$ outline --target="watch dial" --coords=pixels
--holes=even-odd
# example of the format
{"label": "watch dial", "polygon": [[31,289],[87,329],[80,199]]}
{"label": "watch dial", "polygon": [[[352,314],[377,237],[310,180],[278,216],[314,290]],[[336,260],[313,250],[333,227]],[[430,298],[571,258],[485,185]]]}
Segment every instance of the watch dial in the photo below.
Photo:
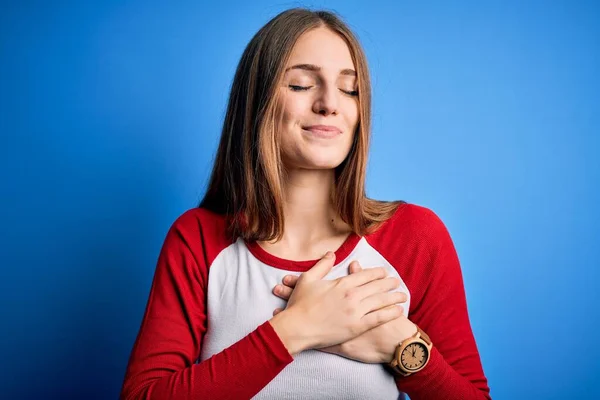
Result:
{"label": "watch dial", "polygon": [[405,348],[402,353],[401,356],[402,365],[408,370],[414,370],[419,368],[425,363],[428,350],[423,344],[419,343],[412,343]]}

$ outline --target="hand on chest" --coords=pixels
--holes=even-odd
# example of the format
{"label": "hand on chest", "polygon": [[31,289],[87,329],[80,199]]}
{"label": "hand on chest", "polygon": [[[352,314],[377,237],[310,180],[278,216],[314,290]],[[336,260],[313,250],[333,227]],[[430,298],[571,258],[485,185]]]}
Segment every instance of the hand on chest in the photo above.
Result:
{"label": "hand on chest", "polygon": [[[220,254],[211,267],[209,275],[207,306],[209,326],[212,329],[226,330],[238,340],[272,317],[275,308],[285,308],[287,302],[273,294],[273,289],[277,284],[281,284],[284,276],[289,275],[299,276],[302,272],[286,269],[273,265],[269,265],[259,260],[250,253],[243,242],[239,241],[233,246]],[[390,277],[400,278],[400,286],[395,291],[405,292],[409,298],[403,306],[406,315],[410,307],[410,294],[406,285],[394,266],[392,265],[365,241],[361,241],[345,259],[341,260],[336,264],[325,278],[331,280],[347,276],[350,263],[355,260],[359,262],[362,268],[385,267]]]}

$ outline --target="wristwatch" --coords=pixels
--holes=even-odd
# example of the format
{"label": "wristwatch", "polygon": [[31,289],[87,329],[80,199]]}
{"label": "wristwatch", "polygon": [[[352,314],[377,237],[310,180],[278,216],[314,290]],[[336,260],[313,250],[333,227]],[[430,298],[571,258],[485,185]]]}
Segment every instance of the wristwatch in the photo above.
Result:
{"label": "wristwatch", "polygon": [[429,360],[431,351],[433,345],[429,337],[417,325],[417,333],[401,342],[396,348],[393,359],[388,365],[394,373],[404,377],[411,375],[425,368]]}

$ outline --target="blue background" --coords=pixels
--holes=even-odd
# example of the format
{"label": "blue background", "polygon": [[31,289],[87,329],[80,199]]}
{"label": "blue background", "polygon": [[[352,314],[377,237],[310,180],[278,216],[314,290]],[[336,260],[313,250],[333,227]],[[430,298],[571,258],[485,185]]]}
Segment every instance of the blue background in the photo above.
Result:
{"label": "blue background", "polygon": [[234,69],[247,42],[260,27],[279,12],[293,6],[325,7],[340,12],[360,37],[370,61],[374,90],[373,142],[368,175],[368,195],[383,199],[402,199],[432,208],[450,229],[462,263],[472,325],[495,399],[599,398],[600,351],[596,342],[598,323],[600,164],[600,8],[596,2],[545,1],[441,2],[269,2],[161,3],[106,2],[4,3],[0,15],[1,248],[0,311],[1,398],[9,399],[117,399],[130,351],[142,317],[160,247],[170,224],[202,197],[215,153]]}

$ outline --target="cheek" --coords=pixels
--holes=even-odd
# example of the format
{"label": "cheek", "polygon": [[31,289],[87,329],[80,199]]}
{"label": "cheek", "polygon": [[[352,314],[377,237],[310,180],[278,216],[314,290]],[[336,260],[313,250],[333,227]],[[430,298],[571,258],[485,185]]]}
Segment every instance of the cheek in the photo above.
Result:
{"label": "cheek", "polygon": [[350,108],[349,106],[348,115],[348,125],[354,128],[357,126],[359,117],[359,111],[358,102],[354,102]]}
{"label": "cheek", "polygon": [[289,99],[284,103],[282,111],[282,120],[284,123],[284,127],[289,124],[300,123],[302,116],[306,114],[307,110],[306,99],[300,98]]}

